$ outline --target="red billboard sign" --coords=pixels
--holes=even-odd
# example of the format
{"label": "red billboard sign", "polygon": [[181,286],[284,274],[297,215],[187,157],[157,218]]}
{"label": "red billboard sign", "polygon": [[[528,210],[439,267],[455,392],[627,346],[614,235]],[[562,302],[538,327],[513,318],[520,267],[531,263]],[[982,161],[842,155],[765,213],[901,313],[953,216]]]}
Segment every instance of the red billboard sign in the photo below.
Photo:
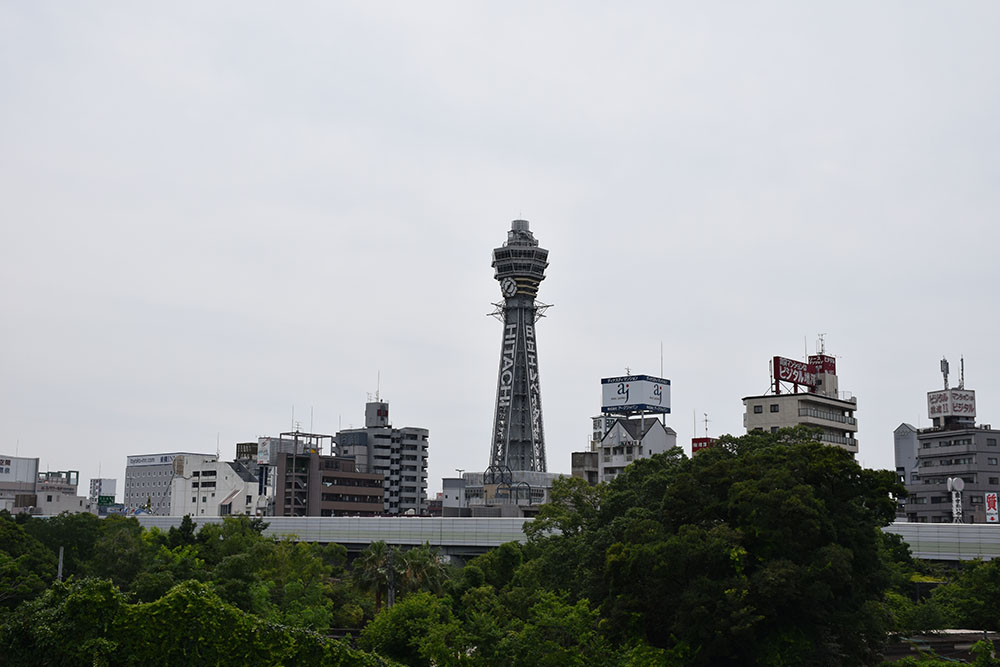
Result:
{"label": "red billboard sign", "polygon": [[817,386],[818,382],[817,374],[814,366],[808,363],[777,356],[773,357],[773,367],[774,379],[782,381],[812,387]]}
{"label": "red billboard sign", "polygon": [[808,357],[808,364],[813,367],[815,373],[827,373],[836,374],[836,361],[835,357],[820,354],[822,355],[812,355]]}

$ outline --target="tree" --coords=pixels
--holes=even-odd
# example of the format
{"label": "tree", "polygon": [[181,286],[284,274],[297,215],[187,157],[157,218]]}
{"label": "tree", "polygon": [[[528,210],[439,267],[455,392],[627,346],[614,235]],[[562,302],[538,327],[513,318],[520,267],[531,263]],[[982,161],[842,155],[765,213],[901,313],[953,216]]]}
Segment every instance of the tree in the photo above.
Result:
{"label": "tree", "polygon": [[23,601],[38,596],[55,577],[57,564],[55,555],[40,542],[32,536],[8,512],[0,512],[0,607],[13,608]]}
{"label": "tree", "polygon": [[421,592],[410,595],[393,606],[382,611],[364,628],[359,639],[359,646],[407,665],[421,667],[433,664],[455,664],[459,662],[463,653],[461,627],[443,600],[428,593]]}
{"label": "tree", "polygon": [[94,578],[54,583],[42,596],[23,605],[0,626],[0,649],[6,665],[32,667],[45,665],[106,664],[117,649],[117,644],[113,637],[112,628],[125,606],[125,596],[108,580]]}
{"label": "tree", "polygon": [[63,547],[63,578],[85,574],[85,563],[92,558],[95,545],[100,535],[101,518],[87,512],[73,513],[65,512],[59,515],[43,519],[33,518],[23,524],[26,532],[36,538],[58,557],[60,547]]}
{"label": "tree", "polygon": [[425,591],[437,594],[441,593],[448,576],[448,569],[437,550],[430,547],[429,543],[406,550],[401,555],[401,587],[404,592]]}
{"label": "tree", "polygon": [[136,519],[117,516],[109,516],[100,521],[99,535],[94,545],[90,560],[85,565],[86,571],[93,576],[110,579],[122,590],[129,590],[136,577],[150,566],[153,551],[143,538],[143,528]]}
{"label": "tree", "polygon": [[896,499],[904,491],[890,471],[863,470],[845,450],[817,443],[814,431],[798,428],[722,439],[718,445],[689,460],[676,450],[633,463],[604,490],[598,508],[584,499],[571,499],[575,488],[563,486],[560,507],[548,510],[549,525],[560,532],[533,529],[528,550],[538,554],[518,572],[535,570],[535,580],[571,594],[570,601],[589,598],[600,606],[606,631],[621,644],[637,640],[668,651],[688,646],[692,664],[737,664],[870,663],[876,660],[885,634],[886,611],[881,599],[892,578],[880,555],[878,528],[893,520]]}
{"label": "tree", "polygon": [[400,563],[396,561],[391,547],[383,541],[377,541],[370,544],[360,556],[356,558],[352,566],[352,573],[357,586],[364,591],[371,591],[375,593],[376,605],[375,610],[377,614],[381,610],[383,592],[387,591],[390,581],[399,581],[401,574]]}

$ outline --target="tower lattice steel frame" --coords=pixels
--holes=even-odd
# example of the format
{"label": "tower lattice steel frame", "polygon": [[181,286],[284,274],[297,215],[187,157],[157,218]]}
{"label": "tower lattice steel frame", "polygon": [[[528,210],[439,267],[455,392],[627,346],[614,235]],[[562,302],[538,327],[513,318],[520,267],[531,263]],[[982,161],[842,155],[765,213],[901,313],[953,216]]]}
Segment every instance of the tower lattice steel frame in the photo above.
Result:
{"label": "tower lattice steel frame", "polygon": [[539,247],[526,220],[513,220],[505,245],[494,250],[492,263],[504,300],[494,304],[497,308],[492,314],[504,325],[501,349],[490,459],[491,466],[508,468],[513,471],[529,471],[546,472],[546,461],[537,350],[534,325],[549,306],[536,300],[538,287],[546,274],[548,250]]}

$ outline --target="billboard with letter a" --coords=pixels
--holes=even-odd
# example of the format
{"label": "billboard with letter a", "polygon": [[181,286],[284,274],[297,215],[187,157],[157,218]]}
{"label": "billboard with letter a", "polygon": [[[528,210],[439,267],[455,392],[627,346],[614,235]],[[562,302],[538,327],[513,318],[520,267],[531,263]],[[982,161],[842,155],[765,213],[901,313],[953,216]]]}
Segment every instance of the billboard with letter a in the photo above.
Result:
{"label": "billboard with letter a", "polygon": [[602,412],[618,414],[644,411],[649,412],[670,413],[670,380],[644,375],[602,378]]}

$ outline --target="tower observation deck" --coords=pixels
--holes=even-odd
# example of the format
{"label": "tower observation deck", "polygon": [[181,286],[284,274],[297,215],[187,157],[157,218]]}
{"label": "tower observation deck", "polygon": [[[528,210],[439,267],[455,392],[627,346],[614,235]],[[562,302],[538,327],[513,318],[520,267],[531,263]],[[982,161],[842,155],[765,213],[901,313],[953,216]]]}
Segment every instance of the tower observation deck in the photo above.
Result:
{"label": "tower observation deck", "polygon": [[503,324],[503,331],[490,459],[490,466],[506,467],[513,471],[527,471],[546,472],[546,461],[535,329],[535,324],[549,306],[536,301],[539,283],[544,279],[548,253],[546,249],[540,248],[526,220],[514,220],[503,247],[494,249],[492,265],[495,270],[495,279],[499,282],[503,301],[496,303],[495,315]]}

